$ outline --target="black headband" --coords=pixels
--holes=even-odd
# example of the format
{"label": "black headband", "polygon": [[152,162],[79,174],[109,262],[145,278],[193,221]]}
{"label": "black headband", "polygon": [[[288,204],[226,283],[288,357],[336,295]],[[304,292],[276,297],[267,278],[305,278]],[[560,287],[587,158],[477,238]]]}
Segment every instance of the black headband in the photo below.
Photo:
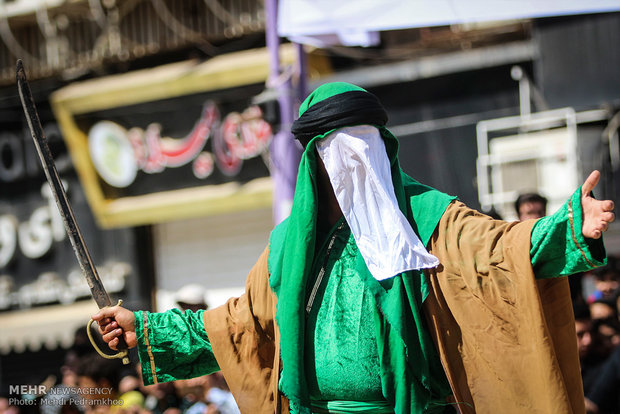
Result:
{"label": "black headband", "polygon": [[337,128],[365,124],[383,126],[387,123],[387,114],[384,108],[376,96],[366,91],[348,91],[325,99],[311,106],[293,123],[291,131],[295,137],[305,147],[312,138]]}

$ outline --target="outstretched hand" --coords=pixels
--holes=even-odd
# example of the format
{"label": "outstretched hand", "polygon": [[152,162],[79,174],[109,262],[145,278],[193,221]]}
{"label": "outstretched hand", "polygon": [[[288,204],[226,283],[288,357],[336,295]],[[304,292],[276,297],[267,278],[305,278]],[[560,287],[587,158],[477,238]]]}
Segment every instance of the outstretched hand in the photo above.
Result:
{"label": "outstretched hand", "polygon": [[582,186],[581,191],[581,201],[583,216],[582,233],[584,237],[595,239],[599,239],[608,228],[609,224],[615,220],[615,214],[613,213],[614,205],[613,201],[609,200],[596,200],[591,196],[591,192],[597,184],[600,178],[600,172],[596,170],[591,173]]}
{"label": "outstretched hand", "polygon": [[98,323],[100,332],[103,339],[111,349],[116,350],[119,343],[119,337],[122,335],[129,348],[134,348],[137,344],[137,340],[135,330],[134,313],[120,306],[101,308],[98,313],[91,317]]}

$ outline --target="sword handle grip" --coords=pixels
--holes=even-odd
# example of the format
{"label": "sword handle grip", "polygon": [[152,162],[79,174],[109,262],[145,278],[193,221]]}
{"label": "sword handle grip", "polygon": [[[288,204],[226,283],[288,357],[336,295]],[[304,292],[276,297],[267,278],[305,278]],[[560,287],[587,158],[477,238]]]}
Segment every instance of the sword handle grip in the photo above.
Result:
{"label": "sword handle grip", "polygon": [[[87,334],[92,346],[98,354],[104,358],[109,359],[121,359],[123,364],[126,365],[130,363],[128,355],[128,346],[125,340],[122,335],[118,337],[119,341],[117,348],[117,353],[112,355],[104,353],[97,345],[95,341],[92,336],[91,329],[91,324],[96,321],[94,321],[92,318],[87,324]],[[122,300],[119,300],[117,306],[122,305]]]}

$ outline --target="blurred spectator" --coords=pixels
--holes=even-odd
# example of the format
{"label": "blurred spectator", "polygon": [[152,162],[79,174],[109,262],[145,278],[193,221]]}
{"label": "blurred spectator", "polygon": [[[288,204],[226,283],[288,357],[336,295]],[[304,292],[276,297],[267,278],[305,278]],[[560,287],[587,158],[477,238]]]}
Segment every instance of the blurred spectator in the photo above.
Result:
{"label": "blurred spectator", "polygon": [[144,408],[145,401],[145,397],[140,390],[140,381],[135,373],[128,373],[121,377],[118,388],[119,398],[122,402],[122,405],[118,407],[118,414],[140,414]]}
{"label": "blurred spectator", "polygon": [[597,377],[590,388],[586,393],[586,405],[588,408],[588,413],[597,414],[616,414],[620,413],[620,379],[620,347],[616,347],[614,351],[610,357],[602,366]]}
{"label": "blurred spectator", "polygon": [[[88,338],[85,326],[77,329],[74,333],[74,341],[72,347],[65,353],[64,362],[60,369],[60,379],[57,383],[52,385],[47,393],[42,399],[39,409],[42,414],[80,414],[85,412],[85,405],[75,403],[88,396],[78,393],[79,380],[78,375],[78,370],[83,370],[84,360],[91,361],[96,358],[103,359],[96,354]],[[95,334],[96,328],[92,327],[93,337],[101,349],[109,349],[100,336]]]}
{"label": "blurred spectator", "polygon": [[544,217],[546,214],[547,202],[546,198],[536,193],[525,193],[518,196],[515,202],[515,208],[519,221]]}
{"label": "blurred spectator", "polygon": [[601,351],[597,333],[592,322],[587,304],[577,303],[574,306],[575,325],[576,331],[576,337],[581,368],[581,373],[585,393],[589,390],[596,377],[598,371],[606,356],[599,351]]}
{"label": "blurred spectator", "polygon": [[614,348],[620,345],[620,325],[615,317],[609,317],[607,318],[594,320],[594,328],[596,331],[600,340],[600,348],[599,352],[603,355],[611,354]]}
{"label": "blurred spectator", "polygon": [[168,382],[145,386],[143,382],[140,364],[139,363],[135,365],[139,381],[139,391],[145,396],[144,407],[147,412],[154,414],[162,414],[165,412],[171,414],[171,409],[177,409],[180,407],[182,400],[177,394],[176,390],[172,382]]}
{"label": "blurred spectator", "polygon": [[589,308],[592,320],[605,320],[610,318],[617,319],[616,311],[615,300],[603,299],[598,299],[589,304]]}
{"label": "blurred spectator", "polygon": [[60,382],[52,387],[50,391],[43,397],[43,401],[40,407],[41,414],[74,414],[83,413],[83,407],[73,403],[80,397],[76,392],[76,388],[78,384],[77,368],[78,364],[78,359],[74,351],[71,350],[66,353],[64,364],[60,369],[61,375]]}
{"label": "blurred spectator", "polygon": [[9,403],[9,399],[5,397],[0,397],[0,414],[18,414],[20,413],[20,409],[16,406]]}
{"label": "blurred spectator", "polygon": [[207,376],[201,377],[202,393],[202,398],[186,410],[184,414],[239,414],[240,412],[232,394],[229,390],[227,385],[221,372],[217,372]]}
{"label": "blurred spectator", "polygon": [[219,371],[208,376],[210,385],[209,389],[206,396],[206,399],[217,408],[217,412],[224,414],[239,414],[240,412],[232,393],[230,391],[222,373]]}
{"label": "blurred spectator", "polygon": [[206,390],[208,387],[208,381],[207,376],[203,376],[195,378],[174,381],[174,385],[178,396],[182,398],[180,406],[184,413],[189,413],[202,414],[206,412],[207,406],[205,398]]}
{"label": "blurred spectator", "polygon": [[606,265],[595,269],[590,272],[594,278],[594,284],[595,292],[588,297],[588,302],[592,303],[597,300],[602,299],[615,301],[618,295],[618,289],[620,286],[620,269],[618,269],[618,259],[612,256],[608,256]]}
{"label": "blurred spectator", "polygon": [[188,284],[179,289],[175,295],[175,299],[178,305],[183,311],[190,310],[194,312],[208,309],[205,296],[206,296],[206,291],[201,285],[195,284]]}
{"label": "blurred spectator", "polygon": [[80,358],[80,362],[77,369],[78,379],[78,385],[82,391],[81,397],[85,399],[83,408],[85,413],[105,413],[109,412],[111,407],[117,410],[117,406],[112,406],[111,400],[118,399],[118,388],[120,377],[121,364],[119,360],[112,360],[103,358],[97,354],[89,354]]}

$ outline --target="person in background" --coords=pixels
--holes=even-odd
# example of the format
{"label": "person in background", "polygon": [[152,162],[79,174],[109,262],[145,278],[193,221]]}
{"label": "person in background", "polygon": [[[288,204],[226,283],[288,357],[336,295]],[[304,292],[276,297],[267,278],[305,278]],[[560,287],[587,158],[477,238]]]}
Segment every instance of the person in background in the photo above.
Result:
{"label": "person in background", "polygon": [[595,330],[588,306],[584,304],[574,304],[574,310],[576,337],[584,391],[587,393],[591,387],[597,375],[598,370],[605,359],[605,355],[602,355],[597,331]]}
{"label": "person in background", "polygon": [[139,414],[144,409],[145,401],[145,396],[140,390],[141,381],[140,380],[135,372],[126,372],[121,377],[118,388],[119,398],[122,402],[118,409],[118,414]]}
{"label": "person in background", "polygon": [[600,299],[611,300],[615,301],[618,295],[618,291],[620,287],[620,272],[618,260],[615,256],[608,256],[606,265],[593,270],[588,273],[594,277],[594,286],[595,290],[592,294],[588,296],[588,303],[592,303]]}
{"label": "person in background", "polygon": [[177,395],[173,382],[164,382],[166,383],[161,383],[149,385],[142,385],[140,391],[145,395],[144,408],[149,412],[153,414],[162,414],[171,409],[178,409],[182,403],[182,398]]}
{"label": "person in background", "polygon": [[620,325],[616,318],[603,319],[593,320],[595,330],[596,330],[601,343],[600,349],[602,354],[606,355],[611,354],[614,349],[620,345]]}
{"label": "person in background", "polygon": [[176,293],[175,298],[177,304],[184,313],[187,309],[195,312],[208,309],[208,305],[206,301],[206,290],[200,284],[188,284],[179,289]]}
{"label": "person in background", "polygon": [[598,320],[617,319],[616,307],[615,300],[605,299],[600,298],[589,304],[589,307],[592,320]]}
{"label": "person in background", "polygon": [[221,372],[217,372],[208,376],[208,389],[206,393],[206,400],[221,414],[240,414],[240,411],[232,394]]}
{"label": "person in background", "polygon": [[525,193],[518,196],[515,202],[515,208],[519,221],[530,219],[535,219],[543,217],[546,215],[547,204],[548,200],[539,194],[535,193]]}
{"label": "person in background", "polygon": [[120,378],[121,368],[120,361],[116,360],[105,359],[97,354],[93,353],[81,357],[77,369],[78,381],[78,385],[82,393],[81,397],[85,399],[84,404],[84,412],[88,414],[91,413],[107,413],[115,411],[119,408],[111,402],[118,399],[118,387]]}
{"label": "person in background", "polygon": [[620,379],[620,347],[616,347],[609,358],[604,362],[598,371],[598,375],[594,380],[592,385],[586,393],[586,405],[588,414],[615,414],[620,413]]}

